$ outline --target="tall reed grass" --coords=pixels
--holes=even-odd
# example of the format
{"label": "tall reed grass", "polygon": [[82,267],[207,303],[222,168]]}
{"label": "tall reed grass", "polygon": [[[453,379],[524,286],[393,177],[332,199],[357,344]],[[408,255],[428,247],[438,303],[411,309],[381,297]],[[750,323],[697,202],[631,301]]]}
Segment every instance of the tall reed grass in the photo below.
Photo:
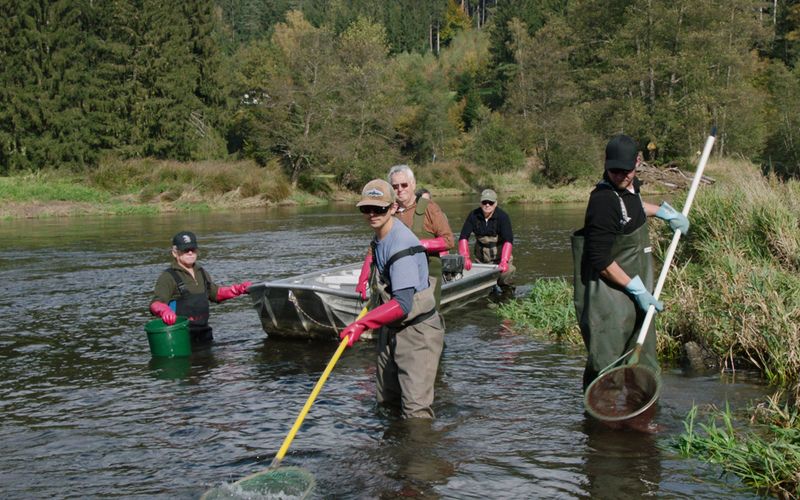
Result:
{"label": "tall reed grass", "polygon": [[[735,175],[699,192],[690,214],[691,226],[689,233],[679,246],[675,261],[676,267],[670,271],[663,296],[670,308],[658,317],[662,331],[681,343],[692,340],[711,348],[733,370],[738,363],[757,367],[773,385],[792,390],[795,400],[800,394],[800,235],[800,188],[796,181],[781,182],[773,177],[764,178],[753,165],[743,161],[726,165]],[[662,231],[661,250],[669,235]]]}
{"label": "tall reed grass", "polygon": [[89,173],[88,180],[93,186],[118,195],[136,195],[140,202],[159,201],[174,201],[185,197],[206,200],[232,193],[241,198],[259,197],[269,201],[281,201],[291,194],[291,185],[275,162],[262,167],[250,161],[230,162],[201,162],[187,163],[149,159],[123,161],[113,160],[105,162],[99,167]]}

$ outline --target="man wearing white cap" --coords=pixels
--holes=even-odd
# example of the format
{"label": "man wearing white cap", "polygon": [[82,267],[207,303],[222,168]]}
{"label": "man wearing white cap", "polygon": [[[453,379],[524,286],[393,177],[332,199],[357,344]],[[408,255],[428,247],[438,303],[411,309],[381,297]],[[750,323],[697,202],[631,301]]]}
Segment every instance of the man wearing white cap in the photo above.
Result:
{"label": "man wearing white cap", "polygon": [[464,257],[466,270],[471,270],[471,264],[468,241],[471,234],[475,233],[476,241],[474,247],[475,261],[483,263],[492,263],[497,265],[501,273],[497,284],[502,287],[510,287],[515,270],[512,260],[513,234],[510,218],[507,213],[498,207],[496,191],[490,189],[486,189],[481,192],[480,206],[469,213],[460,232],[458,252]]}
{"label": "man wearing white cap", "polygon": [[444,332],[443,321],[436,309],[434,293],[435,283],[430,282],[425,248],[411,230],[393,216],[397,208],[394,191],[389,183],[379,178],[366,184],[362,191],[362,199],[356,204],[375,234],[371,242],[373,258],[370,276],[371,287],[369,312],[343,329],[340,338],[348,338],[350,347],[366,329],[374,329],[378,334],[378,351],[376,381],[378,402],[384,404],[399,404],[403,418],[433,418],[434,383],[443,346]]}

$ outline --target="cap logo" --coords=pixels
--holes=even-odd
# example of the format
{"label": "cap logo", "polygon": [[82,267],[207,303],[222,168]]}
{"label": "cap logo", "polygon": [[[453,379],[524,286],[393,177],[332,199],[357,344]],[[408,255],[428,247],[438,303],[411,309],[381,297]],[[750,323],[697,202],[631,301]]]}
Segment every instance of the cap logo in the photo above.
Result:
{"label": "cap logo", "polygon": [[369,197],[379,198],[384,196],[384,193],[380,190],[376,188],[372,188],[363,195]]}
{"label": "cap logo", "polygon": [[183,244],[184,243],[191,243],[191,238],[187,235],[182,235]]}

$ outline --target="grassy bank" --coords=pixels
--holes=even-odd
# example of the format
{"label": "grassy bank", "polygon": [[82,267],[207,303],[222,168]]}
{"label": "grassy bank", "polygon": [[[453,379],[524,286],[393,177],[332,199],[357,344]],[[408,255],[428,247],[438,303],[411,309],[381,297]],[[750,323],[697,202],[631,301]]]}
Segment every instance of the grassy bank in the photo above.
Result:
{"label": "grassy bank", "polygon": [[[800,414],[798,410],[780,402],[780,397],[773,397],[755,409],[750,424],[746,429],[737,428],[730,408],[718,409],[703,412],[697,407],[693,407],[685,422],[685,432],[672,442],[671,446],[685,457],[698,457],[708,462],[719,464],[726,472],[736,474],[745,483],[762,493],[776,496],[782,499],[797,499],[800,495]],[[705,413],[703,423],[701,413]]]}
{"label": "grassy bank", "polygon": [[[729,161],[716,165],[712,171],[718,182],[700,190],[690,213],[691,229],[679,246],[661,297],[668,308],[656,316],[659,354],[663,362],[676,361],[685,342],[694,341],[717,358],[720,365],[730,370],[745,367],[758,369],[778,393],[766,407],[757,408],[753,422],[763,422],[744,432],[733,429],[729,412],[719,411],[709,413],[709,423],[696,426],[697,411],[687,416],[687,430],[677,447],[685,454],[721,464],[725,470],[735,473],[755,487],[789,498],[797,498],[800,481],[798,402],[800,398],[800,212],[800,183],[763,177],[757,167],[745,161]],[[539,280],[534,286],[530,297],[507,304],[499,309],[500,316],[513,320],[519,329],[556,340],[580,343],[572,300],[572,279]],[[671,232],[664,223],[653,221],[651,235],[656,248],[657,268],[671,239]],[[769,415],[767,424],[763,423],[764,414]]]}
{"label": "grassy bank", "polygon": [[276,165],[259,166],[252,162],[213,162],[185,163],[145,159],[139,160],[108,162],[96,169],[79,173],[56,171],[43,171],[0,178],[0,218],[67,216],[94,214],[152,213],[190,210],[231,209],[262,207],[280,203],[291,204],[320,204],[326,201],[312,193],[294,190]]}
{"label": "grassy bank", "polygon": [[[278,165],[259,166],[253,162],[200,162],[188,163],[143,159],[123,161],[110,160],[93,170],[80,173],[57,171],[40,171],[0,178],[0,219],[105,214],[155,213],[160,212],[220,210],[267,207],[278,204],[315,205],[355,199],[358,193],[339,190],[330,176],[320,176],[305,180],[298,186],[292,186]],[[553,188],[531,184],[532,172],[525,170],[502,174],[474,173],[464,168],[448,164],[431,171],[420,169],[417,185],[426,187],[436,196],[454,196],[473,195],[483,187],[491,186],[501,191],[504,203],[556,203],[584,200],[592,186],[588,182]]]}

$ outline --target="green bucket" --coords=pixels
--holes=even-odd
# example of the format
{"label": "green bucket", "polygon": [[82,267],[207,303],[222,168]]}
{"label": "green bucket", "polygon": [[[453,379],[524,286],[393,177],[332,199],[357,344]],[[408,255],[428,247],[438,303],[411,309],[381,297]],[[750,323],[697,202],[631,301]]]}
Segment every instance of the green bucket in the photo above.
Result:
{"label": "green bucket", "polygon": [[191,355],[191,343],[189,333],[189,321],[187,317],[179,316],[174,325],[167,325],[160,319],[151,320],[145,326],[151,353],[155,357],[178,357]]}

